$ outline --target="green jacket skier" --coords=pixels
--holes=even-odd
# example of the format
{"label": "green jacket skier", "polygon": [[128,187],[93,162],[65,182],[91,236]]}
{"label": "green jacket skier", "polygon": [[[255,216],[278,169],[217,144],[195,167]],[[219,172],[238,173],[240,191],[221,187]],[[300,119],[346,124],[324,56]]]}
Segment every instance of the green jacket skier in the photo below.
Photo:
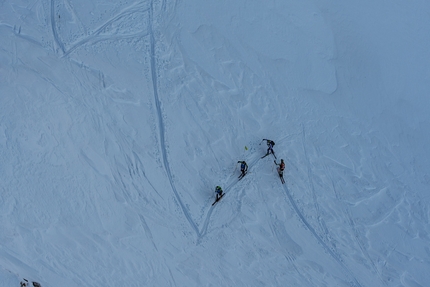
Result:
{"label": "green jacket skier", "polygon": [[216,200],[217,200],[223,195],[223,191],[221,187],[220,186],[216,186],[215,192],[216,194]]}

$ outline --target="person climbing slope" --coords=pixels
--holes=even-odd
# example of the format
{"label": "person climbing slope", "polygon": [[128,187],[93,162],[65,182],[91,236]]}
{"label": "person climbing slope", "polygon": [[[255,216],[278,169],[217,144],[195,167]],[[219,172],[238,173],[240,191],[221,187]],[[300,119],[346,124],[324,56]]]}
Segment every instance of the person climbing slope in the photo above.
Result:
{"label": "person climbing slope", "polygon": [[218,201],[220,197],[224,196],[223,195],[223,191],[221,187],[220,186],[216,186],[215,192],[216,194],[216,201]]}
{"label": "person climbing slope", "polygon": [[216,204],[224,195],[222,188],[220,186],[216,186],[215,192],[216,194],[216,198],[214,202],[213,201],[212,206]]}
{"label": "person climbing slope", "polygon": [[283,173],[285,168],[285,164],[283,159],[280,160],[282,161],[278,164],[277,164],[275,159],[274,162],[278,167],[277,168],[278,174],[280,178],[282,183],[284,184],[285,182],[283,177]]}
{"label": "person climbing slope", "polygon": [[269,155],[269,154],[273,154],[273,155],[276,160],[276,156],[274,152],[273,148],[275,144],[275,142],[271,140],[267,139],[263,139],[263,141],[265,140],[267,144],[268,147],[267,152],[263,157],[260,158],[263,158]]}
{"label": "person climbing slope", "polygon": [[239,178],[239,180],[243,178],[246,174],[248,169],[248,166],[246,162],[244,161],[239,161],[237,162],[241,164],[241,175],[237,178]]}

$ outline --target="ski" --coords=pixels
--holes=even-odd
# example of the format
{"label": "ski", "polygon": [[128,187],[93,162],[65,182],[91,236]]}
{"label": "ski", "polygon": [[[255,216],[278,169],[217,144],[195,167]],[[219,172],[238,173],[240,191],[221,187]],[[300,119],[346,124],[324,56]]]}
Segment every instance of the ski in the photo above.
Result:
{"label": "ski", "polygon": [[212,206],[216,204],[214,203],[216,203],[223,197],[225,193],[224,193],[219,197],[217,197],[219,198],[215,200],[212,204]]}
{"label": "ski", "polygon": [[244,174],[239,175],[238,180],[240,181],[247,173],[246,171]]}
{"label": "ski", "polygon": [[284,177],[280,175],[280,179],[282,184],[286,183],[285,182],[284,178],[282,178]]}
{"label": "ski", "polygon": [[[262,157],[260,158],[262,159],[269,155],[270,154],[267,154]],[[275,159],[277,159],[277,158],[274,153],[272,153]]]}

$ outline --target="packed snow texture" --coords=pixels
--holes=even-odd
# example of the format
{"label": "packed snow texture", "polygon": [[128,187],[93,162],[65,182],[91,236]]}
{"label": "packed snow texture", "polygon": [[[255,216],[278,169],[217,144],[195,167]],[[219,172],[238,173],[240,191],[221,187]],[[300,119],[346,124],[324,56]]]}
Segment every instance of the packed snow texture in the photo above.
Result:
{"label": "packed snow texture", "polygon": [[[427,286],[430,281],[429,137],[430,79],[430,1],[321,0],[219,1],[184,0],[180,1],[55,0],[33,1],[0,1],[0,286],[18,286],[22,279],[39,282],[43,287],[164,286]],[[280,183],[272,155],[261,159],[267,150],[262,138],[274,139],[276,156],[286,161],[285,184]],[[248,161],[249,173],[239,182],[238,160]],[[227,194],[213,207],[215,185],[220,185]]]}

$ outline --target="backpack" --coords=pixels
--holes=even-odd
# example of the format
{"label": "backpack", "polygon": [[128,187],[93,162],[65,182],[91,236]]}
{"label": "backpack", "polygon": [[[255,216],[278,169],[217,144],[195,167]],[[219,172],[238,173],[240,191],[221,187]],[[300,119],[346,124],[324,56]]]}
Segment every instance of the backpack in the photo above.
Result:
{"label": "backpack", "polygon": [[280,165],[280,169],[282,172],[285,168],[285,163],[281,163]]}

